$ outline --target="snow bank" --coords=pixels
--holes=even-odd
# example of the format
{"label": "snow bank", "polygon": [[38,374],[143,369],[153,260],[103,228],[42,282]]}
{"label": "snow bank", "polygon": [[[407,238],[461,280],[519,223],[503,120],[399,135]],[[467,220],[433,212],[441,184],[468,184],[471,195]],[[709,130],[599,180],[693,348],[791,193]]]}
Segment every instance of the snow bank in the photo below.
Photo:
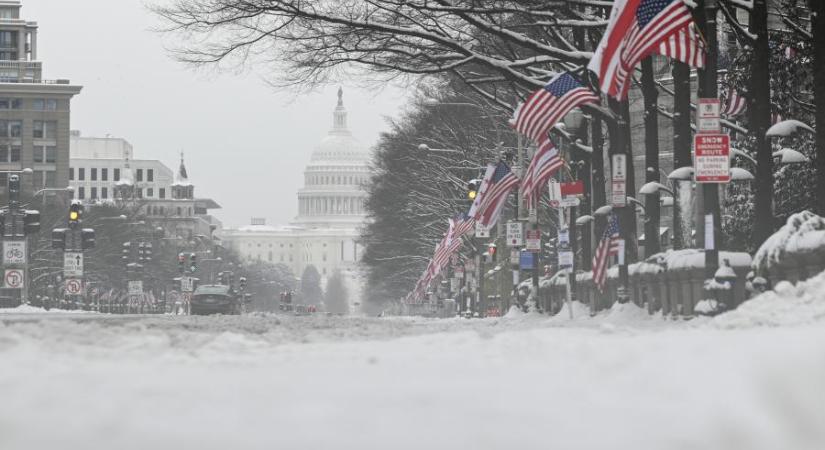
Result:
{"label": "snow bank", "polygon": [[89,314],[90,312],[79,310],[68,310],[52,309],[48,310],[38,307],[24,304],[13,308],[0,308],[0,314]]}
{"label": "snow bank", "polygon": [[753,267],[758,273],[763,275],[767,273],[774,267],[781,264],[786,259],[794,255],[810,253],[825,248],[825,219],[807,210],[789,217],[786,224],[764,242],[755,255],[753,263]]}
{"label": "snow bank", "polygon": [[760,326],[776,326],[818,323],[825,321],[825,271],[816,276],[795,285],[784,281],[777,284],[774,290],[763,293],[739,306],[736,310],[718,316],[712,322],[717,326],[725,328],[738,328]]}

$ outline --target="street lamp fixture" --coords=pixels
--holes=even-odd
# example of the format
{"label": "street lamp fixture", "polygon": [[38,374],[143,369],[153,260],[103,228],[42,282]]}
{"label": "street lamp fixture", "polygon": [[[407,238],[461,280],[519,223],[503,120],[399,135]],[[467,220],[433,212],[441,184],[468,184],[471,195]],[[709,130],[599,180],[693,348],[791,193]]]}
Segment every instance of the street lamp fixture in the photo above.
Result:
{"label": "street lamp fixture", "polygon": [[768,138],[775,137],[787,137],[801,130],[807,131],[813,134],[815,133],[814,129],[806,124],[797,120],[789,119],[776,123],[768,129],[765,136]]}
{"label": "street lamp fixture", "polygon": [[694,173],[694,168],[691,166],[684,166],[674,170],[668,175],[667,179],[674,181],[692,181]]}
{"label": "street lamp fixture", "polygon": [[452,149],[437,149],[431,148],[426,144],[423,143],[418,145],[418,150],[424,152],[440,153],[455,154],[464,154],[461,151]]}
{"label": "street lamp fixture", "polygon": [[805,163],[810,162],[810,159],[800,152],[789,148],[783,148],[771,154],[775,158],[779,158],[779,162],[782,164],[786,164]]}
{"label": "street lamp fixture", "polygon": [[606,216],[611,213],[613,209],[611,205],[604,205],[604,206],[597,208],[593,213],[594,216]]}
{"label": "street lamp fixture", "polygon": [[593,221],[594,217],[591,215],[583,215],[579,217],[578,217],[575,222],[577,226],[582,226],[587,224]]}
{"label": "street lamp fixture", "polygon": [[639,193],[645,195],[651,195],[657,193],[659,190],[669,193],[672,197],[674,194],[673,190],[670,189],[662,184],[658,182],[652,181],[654,182],[649,182],[644,185],[640,188]]}
{"label": "street lamp fixture", "polygon": [[749,181],[755,179],[754,175],[746,169],[736,167],[730,168],[731,180],[734,181]]}

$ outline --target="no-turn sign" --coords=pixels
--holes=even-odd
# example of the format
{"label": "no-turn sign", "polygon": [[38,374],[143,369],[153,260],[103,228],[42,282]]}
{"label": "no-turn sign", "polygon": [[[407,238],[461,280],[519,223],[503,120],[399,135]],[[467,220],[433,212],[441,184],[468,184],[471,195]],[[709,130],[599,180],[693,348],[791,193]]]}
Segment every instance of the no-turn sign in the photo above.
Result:
{"label": "no-turn sign", "polygon": [[7,269],[4,276],[5,288],[14,289],[19,289],[23,287],[24,283],[24,273],[22,269]]}
{"label": "no-turn sign", "polygon": [[82,281],[78,279],[67,279],[65,283],[65,293],[68,295],[80,295],[82,291]]}

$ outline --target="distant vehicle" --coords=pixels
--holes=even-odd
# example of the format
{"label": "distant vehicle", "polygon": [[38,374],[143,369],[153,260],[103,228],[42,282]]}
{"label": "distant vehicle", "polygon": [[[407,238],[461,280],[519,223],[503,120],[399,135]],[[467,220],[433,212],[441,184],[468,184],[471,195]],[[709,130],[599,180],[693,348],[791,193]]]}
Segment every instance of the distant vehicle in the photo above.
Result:
{"label": "distant vehicle", "polygon": [[243,309],[243,302],[228,285],[201,285],[194,291],[190,304],[190,314],[195,315],[218,314],[240,314]]}

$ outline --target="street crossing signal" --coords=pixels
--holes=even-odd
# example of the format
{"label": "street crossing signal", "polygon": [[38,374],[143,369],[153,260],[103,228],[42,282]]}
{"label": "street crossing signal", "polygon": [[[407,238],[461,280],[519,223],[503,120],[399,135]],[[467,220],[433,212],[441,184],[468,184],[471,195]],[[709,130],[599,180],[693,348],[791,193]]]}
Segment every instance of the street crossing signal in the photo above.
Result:
{"label": "street crossing signal", "polygon": [[129,262],[131,255],[131,242],[124,242],[122,245],[122,259],[124,263],[129,264]]}
{"label": "street crossing signal", "polygon": [[70,228],[77,228],[81,221],[81,217],[83,212],[83,208],[82,204],[78,201],[73,201],[70,207],[68,221]]}
{"label": "street crossing signal", "polygon": [[496,254],[497,248],[495,243],[490,243],[488,247],[488,254],[489,262],[495,262],[496,260]]}
{"label": "street crossing signal", "polygon": [[41,213],[37,210],[26,210],[24,218],[24,233],[27,235],[37,233],[39,233],[41,227],[40,223]]}
{"label": "street crossing signal", "polygon": [[190,272],[194,273],[195,271],[196,273],[197,267],[196,254],[191,252],[190,257]]}
{"label": "street crossing signal", "polygon": [[94,248],[96,244],[96,237],[94,229],[86,228],[81,230],[81,246],[82,250]]}
{"label": "street crossing signal", "polygon": [[52,248],[57,249],[65,249],[66,245],[66,239],[67,229],[63,228],[58,229],[53,229],[52,234],[51,240],[52,244]]}
{"label": "street crossing signal", "polygon": [[186,258],[184,254],[185,253],[179,253],[178,258],[178,265],[179,271],[182,275],[185,271],[185,266]]}
{"label": "street crossing signal", "polygon": [[150,242],[146,242],[143,247],[143,261],[147,262],[151,261],[152,257],[152,251],[153,247],[151,243]]}
{"label": "street crossing signal", "polygon": [[239,290],[243,291],[246,289],[247,285],[247,281],[246,277],[240,277],[239,280]]}

